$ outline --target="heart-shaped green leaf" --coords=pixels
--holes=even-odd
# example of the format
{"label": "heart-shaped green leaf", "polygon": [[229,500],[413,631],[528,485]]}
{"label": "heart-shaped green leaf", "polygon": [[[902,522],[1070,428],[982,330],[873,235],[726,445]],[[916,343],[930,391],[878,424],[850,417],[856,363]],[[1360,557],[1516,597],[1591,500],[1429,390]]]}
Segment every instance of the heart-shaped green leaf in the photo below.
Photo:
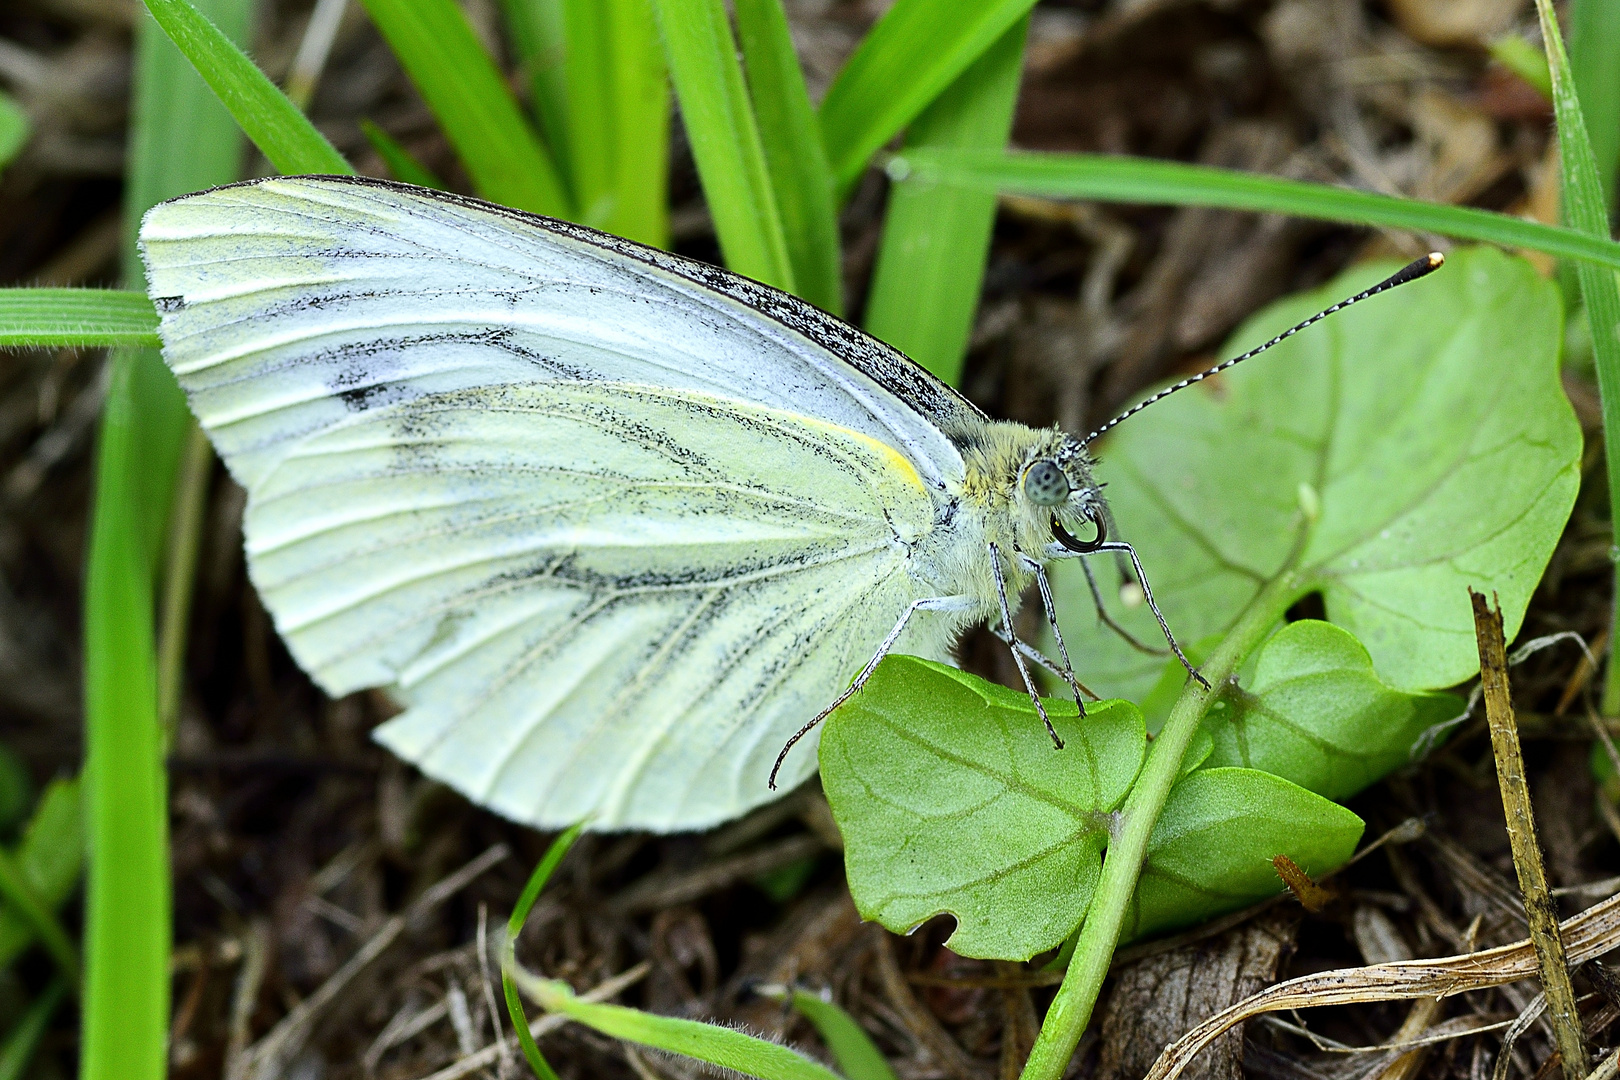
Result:
{"label": "heart-shaped green leaf", "polygon": [[1376,677],[1368,651],[1347,631],[1320,620],[1302,620],[1285,626],[1258,651],[1254,677],[1244,686],[1228,684],[1206,714],[1203,727],[1213,739],[1213,749],[1206,762],[1210,767],[1237,766],[1267,771],[1333,800],[1345,799],[1410,760],[1412,748],[1428,729],[1458,716],[1465,705],[1459,697],[1443,693],[1409,693],[1390,688]]}
{"label": "heart-shaped green leaf", "polygon": [[1137,707],[1121,700],[1090,705],[1083,721],[1071,701],[1047,700],[1046,708],[1066,747],[1055,749],[1026,696],[943,665],[905,655],[885,658],[865,688],[827,719],[820,746],[821,781],[844,839],[848,884],[861,915],[903,934],[933,915],[948,911],[958,922],[948,947],[965,956],[1021,960],[1061,942],[1079,922],[1094,888],[1114,811],[1135,779],[1145,750],[1145,731]]}
{"label": "heart-shaped green leaf", "polygon": [[1240,768],[1200,769],[1176,783],[1151,834],[1145,862],[1122,932],[1122,941],[1191,924],[1280,892],[1284,888],[1271,859],[1284,854],[1313,877],[1342,865],[1352,854],[1365,824],[1347,809],[1270,773]]}
{"label": "heart-shaped green leaf", "polygon": [[[1576,492],[1582,438],[1557,376],[1562,318],[1557,290],[1521,259],[1481,247],[1457,252],[1434,275],[1333,316],[1229,374],[1181,392],[1127,422],[1100,450],[1100,472],[1123,536],[1137,545],[1160,606],[1174,631],[1187,642],[1223,632],[1265,583],[1292,569],[1303,592],[1320,591],[1330,620],[1352,631],[1369,650],[1379,675],[1396,688],[1429,689],[1454,685],[1478,668],[1467,585],[1498,594],[1511,637],[1563,526]],[[1084,681],[1104,693],[1139,698],[1159,676],[1163,661],[1136,651],[1096,622],[1080,569],[1062,566],[1056,581],[1065,634]],[[1233,354],[1389,274],[1392,265],[1357,266],[1322,289],[1275,304],[1243,327],[1229,348]],[[1143,641],[1153,643],[1159,633],[1145,607],[1113,612]],[[1094,559],[1106,596],[1117,596],[1118,575],[1112,563]]]}

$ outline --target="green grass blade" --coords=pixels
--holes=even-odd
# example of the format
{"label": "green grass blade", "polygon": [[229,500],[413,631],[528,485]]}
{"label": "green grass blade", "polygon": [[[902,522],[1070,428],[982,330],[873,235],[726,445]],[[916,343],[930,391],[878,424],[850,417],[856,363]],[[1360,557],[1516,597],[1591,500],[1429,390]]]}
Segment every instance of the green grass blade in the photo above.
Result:
{"label": "green grass blade", "polygon": [[20,153],[30,137],[31,125],[27,115],[12,96],[0,90],[0,170]]}
{"label": "green grass blade", "polygon": [[21,1080],[25,1075],[52,1017],[66,995],[66,982],[58,977],[47,985],[46,989],[30,1006],[0,1045],[0,1080]]}
{"label": "green grass blade", "polygon": [[[942,185],[899,184],[892,189],[866,315],[866,330],[895,346],[948,383],[957,384],[978,302],[996,209],[995,192]],[[1006,145],[1018,91],[1028,19],[1020,19],[919,116],[907,131],[906,150],[939,147],[1000,152]]]}
{"label": "green grass blade", "polygon": [[364,0],[368,12],[441,125],[482,196],[511,207],[561,217],[569,216],[570,204],[554,163],[525,119],[502,77],[454,0]]}
{"label": "green grass blade", "polygon": [[[282,92],[273,85],[223,30],[188,0],[147,0],[147,7],[170,40],[181,50],[240,126],[281,173],[349,173],[353,171],[343,157]],[[217,184],[222,171],[216,167],[224,151],[233,159],[227,175],[235,179],[240,152],[232,138],[216,146],[196,145],[203,159],[187,159],[177,154],[150,170],[135,170],[152,176],[151,184],[167,191],[166,198],[210,184],[200,184],[177,190],[164,181],[174,170],[214,176]],[[182,98],[151,98],[151,108],[178,111],[190,103]],[[154,94],[170,79],[148,80],[143,89]],[[150,206],[154,201],[143,193],[131,193],[130,202]],[[137,149],[136,160],[150,160]]]}
{"label": "green grass blade", "polygon": [[[507,927],[508,950],[512,947],[545,885],[583,830],[585,821],[568,828],[554,840],[532,874],[510,915]],[[513,965],[502,963],[502,987],[510,1018],[526,1059],[540,1080],[556,1080],[556,1074],[542,1056],[535,1042],[515,983],[509,970]]]}
{"label": "green grass blade", "polygon": [[85,939],[86,956],[81,1077],[90,1080],[159,1080],[165,1075],[168,998],[169,911],[166,786],[162,768],[162,741],[156,706],[152,581],[136,472],[145,466],[137,453],[141,438],[136,380],[140,354],[118,354],[109,361],[114,367],[101,427],[86,584],[85,653],[87,822],[90,852]]}
{"label": "green grass blade", "polygon": [[1605,191],[1605,206],[1612,209],[1615,203],[1616,170],[1620,165],[1620,5],[1611,0],[1575,0],[1570,9],[1571,24],[1569,58],[1573,73],[1573,85],[1585,118],[1597,170]]}
{"label": "green grass blade", "polygon": [[402,182],[435,189],[444,189],[445,185],[403,146],[385,131],[369,119],[361,119],[360,124],[361,132],[383,160],[393,178]]}
{"label": "green grass blade", "polygon": [[737,25],[753,106],[800,296],[835,315],[842,312],[840,241],[832,178],[814,109],[811,105],[780,0],[737,0],[735,5]]}
{"label": "green grass blade", "polygon": [[[89,862],[83,947],[85,956],[80,1075],[86,1080],[158,1080],[165,1075],[169,992],[170,909],[166,779],[156,701],[152,572],[165,531],[179,453],[191,421],[178,387],[155,350],[115,353],[97,453],[85,589],[84,658],[85,726],[85,831]],[[331,148],[307,137],[312,130],[230,41],[244,38],[253,21],[250,0],[206,0],[202,10],[180,0],[153,0],[154,23],[142,20],[138,33],[125,204],[125,275],[133,286],[142,282],[133,240],[140,216],[153,202],[237,178],[243,147],[235,114],[280,150],[284,139],[316,159]]]}
{"label": "green grass blade", "polygon": [[898,0],[861,43],[840,72],[823,101],[820,116],[827,154],[841,198],[853,188],[873,154],[916,118],[958,76],[1034,6],[1033,0],[985,0],[967,5],[955,0]]}
{"label": "green grass blade", "polygon": [[[57,779],[49,785],[37,804],[21,842],[11,856],[32,892],[51,910],[60,909],[77,886],[83,869],[85,842],[84,811],[80,782],[76,779]],[[0,969],[9,966],[35,939],[33,927],[22,914],[8,907],[0,906]]]}
{"label": "green grass blade", "polygon": [[546,145],[550,148],[565,182],[572,172],[568,156],[567,94],[565,60],[566,51],[563,0],[502,0],[502,8],[512,49],[518,64],[529,85],[530,105]]}
{"label": "green grass blade", "polygon": [[1055,198],[1089,199],[1136,204],[1196,205],[1292,215],[1352,224],[1410,229],[1537,251],[1620,269],[1620,245],[1601,236],[1546,225],[1487,211],[1394,197],[1327,185],[1182,163],[1108,155],[1024,152],[996,152],[912,150],[890,159],[889,174],[906,183],[942,183],[980,189]]}
{"label": "green grass blade", "polygon": [[[1563,213],[1572,228],[1595,237],[1609,237],[1607,201],[1570,64],[1550,0],[1536,0],[1552,78],[1562,174]],[[1583,262],[1576,267],[1591,331],[1595,367],[1598,378],[1606,448],[1611,516],[1620,508],[1620,293],[1614,272]],[[1620,706],[1620,641],[1612,641],[1603,699],[1605,710]],[[1616,611],[1614,629],[1620,629],[1620,610]]]}
{"label": "green grass blade", "polygon": [[613,0],[609,6],[612,47],[611,83],[614,107],[611,130],[614,144],[613,203],[605,227],[618,235],[658,247],[669,246],[669,206],[668,179],[670,116],[669,83],[663,50],[649,0]]}
{"label": "green grass blade", "polygon": [[779,1000],[785,994],[790,994],[792,1006],[809,1020],[831,1053],[847,1080],[897,1080],[895,1073],[869,1036],[854,1017],[834,1003],[804,990],[762,987],[759,992]]}
{"label": "green grass blade", "polygon": [[549,1011],[560,1013],[613,1038],[688,1057],[763,1080],[840,1080],[836,1073],[786,1047],[723,1026],[647,1013],[628,1007],[582,1001],[566,983],[540,978],[506,963],[521,991]]}
{"label": "green grass blade", "polygon": [[129,290],[61,288],[14,288],[0,290],[0,347],[81,347],[108,346],[157,347],[158,316],[146,294]]}
{"label": "green grass blade", "polygon": [[562,0],[566,49],[564,65],[567,108],[567,151],[570,180],[579,221],[603,228],[613,205],[615,144],[614,133],[612,10],[618,0]]}
{"label": "green grass blade", "polygon": [[796,283],[756,120],[748,96],[723,0],[654,0],[663,34],[668,63],[707,202],[727,264],[733,271],[788,291],[796,291]]}

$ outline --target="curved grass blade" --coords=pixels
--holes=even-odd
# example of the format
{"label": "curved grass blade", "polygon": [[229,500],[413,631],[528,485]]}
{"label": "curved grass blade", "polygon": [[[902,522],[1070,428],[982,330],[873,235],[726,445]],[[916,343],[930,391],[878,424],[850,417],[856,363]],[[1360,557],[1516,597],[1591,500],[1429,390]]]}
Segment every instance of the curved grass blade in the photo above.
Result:
{"label": "curved grass blade", "polygon": [[831,1001],[800,989],[761,987],[759,993],[774,997],[788,996],[792,1006],[810,1021],[833,1056],[847,1080],[897,1080],[896,1074],[866,1032],[850,1014]]}
{"label": "curved grass blade", "polygon": [[663,34],[669,67],[707,202],[727,264],[733,271],[788,291],[798,290],[760,134],[722,0],[654,0]]}
{"label": "curved grass blade", "polygon": [[[507,949],[511,949],[541,892],[558,865],[580,835],[585,825],[583,820],[566,830],[555,839],[532,874],[516,904],[507,924]],[[513,965],[502,964],[502,987],[510,1018],[527,1061],[540,1080],[556,1080],[556,1075],[539,1051],[534,1039],[515,984],[508,969]]]}
{"label": "curved grass blade", "polygon": [[614,234],[654,246],[669,246],[668,178],[670,117],[669,85],[662,47],[648,0],[613,0],[609,8],[608,27],[611,37],[609,80],[612,97],[611,135],[614,155],[610,176],[612,200],[605,227]]}
{"label": "curved grass blade", "polygon": [[66,995],[67,985],[65,980],[59,977],[48,984],[44,992],[33,1002],[0,1044],[0,1080],[19,1080],[25,1076],[52,1017]]}
{"label": "curved grass blade", "polygon": [[529,82],[529,103],[542,137],[551,149],[565,180],[571,173],[567,152],[565,57],[566,53],[563,0],[502,0],[502,8],[508,32],[509,42],[521,71]]}
{"label": "curved grass blade", "polygon": [[361,119],[360,124],[361,132],[383,160],[393,178],[402,182],[442,190],[446,186],[401,144],[370,119]]}
{"label": "curved grass blade", "polygon": [[[11,853],[12,860],[31,891],[50,910],[60,909],[77,886],[83,869],[85,838],[80,782],[76,779],[59,779],[52,782],[40,797],[20,843]],[[20,912],[9,907],[0,907],[0,968],[7,967],[32,944],[35,936],[33,926]]]}
{"label": "curved grass blade", "polygon": [[109,346],[158,347],[158,316],[146,294],[130,290],[59,288],[16,288],[0,290],[0,347],[86,347]]}
{"label": "curved grass blade", "polygon": [[[996,207],[994,192],[939,185],[901,184],[891,191],[866,317],[866,329],[902,351],[948,383],[957,384],[980,294]],[[918,117],[905,136],[907,149],[954,148],[1001,151],[1006,145],[1018,92],[1028,19],[1019,20]]]}
{"label": "curved grass blade", "polygon": [[898,0],[867,35],[839,73],[822,103],[820,118],[826,150],[841,201],[852,190],[873,154],[916,118],[948,86],[1034,6],[1033,0],[986,0],[968,5],[955,0]]}
{"label": "curved grass blade", "polygon": [[525,994],[550,1012],[560,1013],[605,1035],[767,1080],[842,1080],[833,1071],[786,1047],[723,1026],[647,1013],[624,1006],[589,1002],[578,997],[567,983],[538,977],[509,962],[502,966]]}
{"label": "curved grass blade", "polygon": [[1570,29],[1569,58],[1575,91],[1580,103],[1599,176],[1604,188],[1606,208],[1613,209],[1615,202],[1616,171],[1620,164],[1620,5],[1608,0],[1576,0],[1570,7]]}
{"label": "curved grass blade", "polygon": [[1140,204],[1194,205],[1283,214],[1354,224],[1409,229],[1539,251],[1620,269],[1620,243],[1572,229],[1546,225],[1488,211],[1393,197],[1333,186],[1205,166],[1110,155],[1016,151],[1003,152],[921,149],[894,156],[889,162],[889,175],[906,184],[945,184],[1017,194]]}
{"label": "curved grass blade", "polygon": [[[164,32],[198,71],[246,134],[280,172],[287,174],[313,173],[346,174],[354,171],[336,149],[226,35],[187,0],[147,0],[147,7]],[[163,195],[168,198],[195,189],[189,187]],[[239,166],[233,165],[231,179]]]}
{"label": "curved grass blade", "polygon": [[[1564,217],[1574,229],[1596,238],[1607,238],[1610,230],[1606,196],[1558,23],[1549,0],[1537,0],[1537,8],[1553,83],[1553,97],[1560,152]],[[1614,273],[1584,262],[1576,267],[1589,322],[1602,409],[1611,506],[1620,508],[1620,294]],[[1620,642],[1613,642],[1602,702],[1605,710],[1620,706]],[[1620,627],[1620,611],[1616,611],[1614,627]]]}
{"label": "curved grass blade", "polygon": [[737,31],[746,65],[748,84],[790,257],[801,297],[827,311],[839,315],[843,308],[839,233],[832,178],[815,113],[809,99],[780,0],[736,0]]}
{"label": "curved grass blade", "polygon": [[571,207],[555,164],[524,118],[499,71],[478,40],[461,9],[451,0],[364,0],[367,10],[451,141],[482,196],[507,206],[558,217],[569,217]]}
{"label": "curved grass blade", "polygon": [[59,974],[77,992],[81,976],[78,951],[46,899],[33,888],[19,864],[10,853],[0,849],[0,892],[10,909],[23,918],[57,966]]}

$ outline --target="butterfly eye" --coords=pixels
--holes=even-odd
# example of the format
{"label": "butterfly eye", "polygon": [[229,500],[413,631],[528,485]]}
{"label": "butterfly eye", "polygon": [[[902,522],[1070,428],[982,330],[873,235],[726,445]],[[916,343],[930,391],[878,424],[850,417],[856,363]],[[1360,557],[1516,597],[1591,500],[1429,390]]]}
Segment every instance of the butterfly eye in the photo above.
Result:
{"label": "butterfly eye", "polygon": [[1059,506],[1068,499],[1071,489],[1068,478],[1056,463],[1046,458],[1030,464],[1024,472],[1023,481],[1024,490],[1030,501],[1039,506]]}

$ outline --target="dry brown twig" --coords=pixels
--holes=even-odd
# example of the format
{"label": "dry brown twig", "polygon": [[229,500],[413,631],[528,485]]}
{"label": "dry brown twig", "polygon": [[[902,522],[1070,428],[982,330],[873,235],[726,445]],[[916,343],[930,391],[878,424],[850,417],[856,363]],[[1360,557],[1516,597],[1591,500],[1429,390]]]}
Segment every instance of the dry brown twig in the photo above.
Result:
{"label": "dry brown twig", "polygon": [[1583,1080],[1588,1070],[1580,1019],[1558,923],[1556,903],[1549,894],[1512,706],[1502,616],[1499,606],[1493,607],[1483,595],[1470,590],[1481,668],[1481,683],[1513,859],[1539,967],[1547,1006],[1567,1080]]}

